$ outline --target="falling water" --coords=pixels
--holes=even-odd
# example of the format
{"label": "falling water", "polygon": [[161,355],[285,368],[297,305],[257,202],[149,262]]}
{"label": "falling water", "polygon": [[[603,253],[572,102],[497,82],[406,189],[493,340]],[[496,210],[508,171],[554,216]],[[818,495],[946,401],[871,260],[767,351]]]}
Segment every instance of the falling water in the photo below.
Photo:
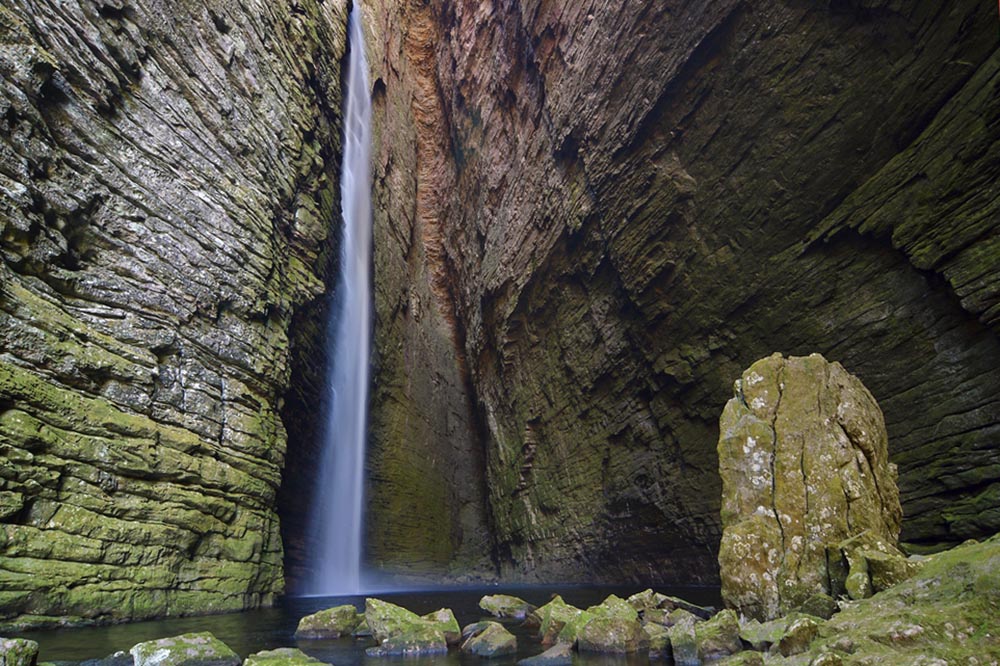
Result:
{"label": "falling water", "polygon": [[332,352],[327,378],[329,389],[317,502],[314,508],[313,525],[318,544],[306,593],[317,595],[353,594],[361,591],[360,559],[361,555],[364,454],[366,433],[371,317],[370,259],[371,251],[371,179],[370,175],[371,109],[359,1],[355,0],[349,21],[349,52],[344,121],[344,148],[341,187],[342,209],[344,224],[336,298],[328,325],[328,347]]}

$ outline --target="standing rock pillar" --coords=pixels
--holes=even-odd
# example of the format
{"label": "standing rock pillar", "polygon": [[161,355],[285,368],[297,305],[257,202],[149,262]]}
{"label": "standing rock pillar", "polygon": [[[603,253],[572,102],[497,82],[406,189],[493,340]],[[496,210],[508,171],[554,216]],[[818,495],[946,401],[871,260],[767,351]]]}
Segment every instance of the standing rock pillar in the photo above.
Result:
{"label": "standing rock pillar", "polygon": [[906,562],[896,548],[902,515],[896,481],[896,467],[888,461],[887,437],[882,413],[870,392],[838,363],[829,363],[820,355],[785,358],[776,353],[753,364],[735,384],[735,395],[727,404],[720,420],[719,461],[723,488],[722,509],[723,535],[719,554],[723,598],[727,605],[752,618],[772,619],[801,606],[811,596],[821,593],[835,596],[845,593],[848,574],[859,574],[868,553]]}

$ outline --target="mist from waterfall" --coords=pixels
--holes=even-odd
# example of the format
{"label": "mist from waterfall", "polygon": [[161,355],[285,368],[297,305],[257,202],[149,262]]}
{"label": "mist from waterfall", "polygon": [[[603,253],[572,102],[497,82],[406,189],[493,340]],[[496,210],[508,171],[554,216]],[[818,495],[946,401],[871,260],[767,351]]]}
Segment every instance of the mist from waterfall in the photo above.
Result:
{"label": "mist from waterfall", "polygon": [[323,430],[322,455],[312,522],[318,548],[312,555],[311,575],[305,583],[304,592],[310,595],[339,595],[360,593],[362,585],[361,568],[365,450],[369,385],[369,357],[371,334],[371,186],[370,163],[371,141],[371,106],[359,1],[355,0],[349,19],[348,42],[349,48],[344,121],[344,137],[341,194],[344,225],[340,253],[340,268],[327,327],[327,341],[330,363],[327,373],[328,392]]}

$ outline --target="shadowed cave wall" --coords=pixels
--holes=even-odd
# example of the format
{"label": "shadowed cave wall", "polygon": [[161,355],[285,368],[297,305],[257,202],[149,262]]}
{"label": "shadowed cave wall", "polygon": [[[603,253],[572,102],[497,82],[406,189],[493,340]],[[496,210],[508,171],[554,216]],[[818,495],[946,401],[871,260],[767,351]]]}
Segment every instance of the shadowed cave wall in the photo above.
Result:
{"label": "shadowed cave wall", "polygon": [[[376,267],[379,363],[373,412],[373,509],[394,494],[423,497],[380,473],[403,447],[429,459],[443,454],[427,424],[446,422],[465,400],[473,409],[456,417],[485,457],[491,546],[503,577],[529,580],[712,581],[720,529],[716,445],[718,415],[742,369],[770,352],[823,353],[863,379],[886,413],[892,457],[899,465],[907,541],[934,548],[1000,528],[1000,364],[998,278],[998,46],[995,9],[983,3],[800,2],[624,3],[495,0],[491,2],[372,2],[369,9],[380,155],[376,169]],[[372,511],[374,547],[387,562],[410,537],[393,531],[389,518]],[[445,367],[440,384],[416,386],[412,372]],[[433,524],[439,503],[412,503],[430,511],[411,522]],[[402,413],[423,415],[418,430],[398,427]],[[442,384],[453,397],[439,403]]]}

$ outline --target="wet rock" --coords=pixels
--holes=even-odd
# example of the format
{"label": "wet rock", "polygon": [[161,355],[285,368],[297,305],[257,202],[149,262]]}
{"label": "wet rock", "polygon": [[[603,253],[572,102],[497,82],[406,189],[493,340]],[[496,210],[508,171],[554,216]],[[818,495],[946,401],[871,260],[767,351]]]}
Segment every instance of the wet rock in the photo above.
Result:
{"label": "wet rock", "polygon": [[134,659],[129,652],[119,651],[105,657],[101,658],[85,660],[81,662],[74,662],[74,666],[134,666]]}
{"label": "wet rock", "polygon": [[2,666],[34,666],[36,661],[39,649],[38,643],[31,640],[16,638],[0,638],[0,661],[2,661]]}
{"label": "wet rock", "polygon": [[538,655],[518,661],[518,666],[570,666],[573,662],[573,653],[572,646],[567,643],[559,643],[549,648],[542,653]]}
{"label": "wet rock", "polygon": [[516,654],[517,648],[516,637],[500,624],[496,622],[485,622],[479,630],[472,633],[461,645],[461,651],[485,658],[494,658],[508,655]]}
{"label": "wet rock", "polygon": [[704,661],[711,661],[740,652],[743,648],[740,638],[740,626],[736,613],[728,609],[722,611],[710,619],[696,624],[695,629],[695,636],[698,658]]}
{"label": "wet rock", "polygon": [[242,660],[235,652],[209,632],[187,634],[140,643],[129,649],[136,666],[240,666]]}
{"label": "wet rock", "polygon": [[365,651],[371,656],[409,656],[443,653],[447,651],[446,631],[459,637],[461,633],[456,621],[453,626],[450,622],[421,617],[406,609],[378,599],[367,598],[365,616],[372,634],[378,645]]}
{"label": "wet rock", "polygon": [[801,605],[816,593],[835,594],[837,585],[847,585],[842,568],[829,565],[828,548],[853,537],[879,541],[895,549],[901,518],[895,466],[888,462],[887,439],[881,410],[865,387],[837,363],[829,363],[819,355],[784,358],[777,353],[753,364],[735,384],[735,397],[728,402],[720,420],[719,462],[723,485],[723,535],[719,557],[723,598],[728,606],[749,617],[765,620],[778,617]]}
{"label": "wet rock", "polygon": [[353,605],[341,605],[306,616],[301,619],[294,636],[300,638],[332,639],[353,634],[358,628],[364,618]]}
{"label": "wet rock", "polygon": [[538,618],[539,632],[543,645],[553,645],[566,625],[582,613],[580,609],[565,603],[561,597],[557,595],[548,603],[538,609],[531,615]]}
{"label": "wet rock", "polygon": [[645,634],[645,642],[648,647],[648,654],[651,659],[662,659],[671,658],[672,654],[668,627],[655,623],[647,623],[643,625],[643,630]]}
{"label": "wet rock", "polygon": [[601,604],[592,606],[568,620],[558,636],[558,641],[577,645],[580,650],[587,651],[624,653],[637,651],[642,644],[644,636],[637,612],[633,606],[615,595],[610,595]]}
{"label": "wet rock", "polygon": [[445,607],[422,616],[423,619],[431,623],[443,633],[448,645],[458,645],[462,640],[462,632],[457,620],[452,610]]}
{"label": "wet rock", "polygon": [[487,595],[482,598],[479,603],[479,607],[485,611],[499,618],[509,618],[524,619],[537,608],[534,605],[530,604],[519,598],[509,595]]}
{"label": "wet rock", "polygon": [[482,621],[474,623],[462,627],[461,634],[461,641],[464,642],[471,636],[479,634],[491,624],[491,621]]}
{"label": "wet rock", "polygon": [[300,650],[292,648],[281,648],[272,650],[262,651],[248,656],[242,666],[324,666],[332,666],[306,654]]}
{"label": "wet rock", "polygon": [[671,615],[671,625],[668,630],[668,634],[672,650],[672,656],[676,666],[699,666],[701,662],[698,652],[698,646],[696,634],[696,625],[703,620],[685,610],[675,610]]}

